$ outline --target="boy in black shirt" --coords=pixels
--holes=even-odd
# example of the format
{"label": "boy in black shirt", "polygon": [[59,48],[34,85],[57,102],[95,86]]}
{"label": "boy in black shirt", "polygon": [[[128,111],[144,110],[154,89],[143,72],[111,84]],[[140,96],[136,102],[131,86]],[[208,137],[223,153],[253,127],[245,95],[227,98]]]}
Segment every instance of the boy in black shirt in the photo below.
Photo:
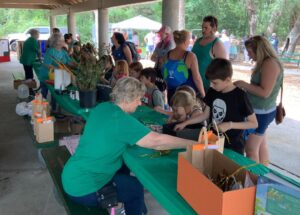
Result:
{"label": "boy in black shirt", "polygon": [[221,132],[225,133],[228,138],[225,138],[225,147],[233,150],[241,154],[244,154],[244,149],[243,130],[257,127],[257,120],[247,96],[244,91],[236,87],[232,82],[232,67],[230,61],[223,59],[214,59],[207,69],[206,74],[207,79],[211,81],[211,86],[208,91],[204,100],[206,107],[202,115],[189,119],[175,126],[175,130],[181,130],[188,125],[198,123],[208,119],[210,123],[214,120],[217,124],[218,127]]}

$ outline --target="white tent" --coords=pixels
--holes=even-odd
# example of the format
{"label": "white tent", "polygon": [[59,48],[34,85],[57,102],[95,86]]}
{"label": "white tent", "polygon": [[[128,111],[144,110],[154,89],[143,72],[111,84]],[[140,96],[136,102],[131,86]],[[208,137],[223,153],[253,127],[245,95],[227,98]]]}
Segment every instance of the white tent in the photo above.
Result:
{"label": "white tent", "polygon": [[145,30],[159,30],[161,27],[161,23],[154,21],[148,18],[141,15],[116,23],[112,24],[112,29],[118,28],[121,29],[128,29]]}

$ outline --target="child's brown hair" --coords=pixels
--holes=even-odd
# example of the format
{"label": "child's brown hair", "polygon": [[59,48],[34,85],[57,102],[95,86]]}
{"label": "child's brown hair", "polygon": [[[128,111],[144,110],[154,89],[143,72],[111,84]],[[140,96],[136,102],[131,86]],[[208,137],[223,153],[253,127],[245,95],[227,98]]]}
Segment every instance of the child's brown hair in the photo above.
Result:
{"label": "child's brown hair", "polygon": [[213,59],[206,71],[205,75],[208,80],[214,80],[219,79],[224,81],[225,79],[230,78],[231,78],[233,73],[232,66],[230,61],[226,59],[216,58],[217,59]]}
{"label": "child's brown hair", "polygon": [[143,69],[143,65],[139,62],[133,62],[129,65],[129,69],[135,70],[137,72],[141,72]]}

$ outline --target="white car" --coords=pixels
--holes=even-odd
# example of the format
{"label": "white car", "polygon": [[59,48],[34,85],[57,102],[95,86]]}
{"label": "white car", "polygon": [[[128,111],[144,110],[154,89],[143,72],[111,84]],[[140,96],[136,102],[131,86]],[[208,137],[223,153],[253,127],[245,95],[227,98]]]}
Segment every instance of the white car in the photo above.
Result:
{"label": "white car", "polygon": [[[40,34],[39,39],[40,40],[48,40],[48,39],[50,36],[50,27],[46,26],[37,26],[35,27],[31,27],[27,29],[22,33],[16,33],[8,34],[8,38],[10,46],[10,48],[12,51],[16,51],[17,49],[17,40],[25,41],[30,35],[29,33],[31,29],[35,29],[39,31]],[[61,27],[59,28],[62,34],[68,33],[67,32],[67,28],[65,27]]]}

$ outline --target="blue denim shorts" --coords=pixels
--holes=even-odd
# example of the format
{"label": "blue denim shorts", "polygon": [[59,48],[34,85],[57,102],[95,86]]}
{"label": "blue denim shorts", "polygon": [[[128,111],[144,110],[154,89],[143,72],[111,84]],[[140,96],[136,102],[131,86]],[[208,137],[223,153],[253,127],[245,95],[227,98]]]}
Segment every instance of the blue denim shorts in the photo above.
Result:
{"label": "blue denim shorts", "polygon": [[251,134],[256,134],[254,135],[262,136],[264,135],[266,130],[271,122],[275,119],[276,114],[276,110],[275,110],[271,112],[266,114],[255,114],[257,119],[258,125],[259,126],[255,129],[247,129],[245,133],[246,135],[247,136]]}

